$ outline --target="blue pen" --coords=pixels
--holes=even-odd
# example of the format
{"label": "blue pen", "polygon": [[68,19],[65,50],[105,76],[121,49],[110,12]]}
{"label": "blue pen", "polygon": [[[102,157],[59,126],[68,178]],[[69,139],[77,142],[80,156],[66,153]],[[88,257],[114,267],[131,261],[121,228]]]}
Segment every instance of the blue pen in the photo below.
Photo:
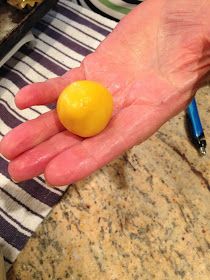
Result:
{"label": "blue pen", "polygon": [[199,150],[202,156],[206,154],[206,142],[205,137],[200,119],[196,102],[194,98],[190,104],[187,109],[187,113],[191,124],[192,132],[195,143]]}

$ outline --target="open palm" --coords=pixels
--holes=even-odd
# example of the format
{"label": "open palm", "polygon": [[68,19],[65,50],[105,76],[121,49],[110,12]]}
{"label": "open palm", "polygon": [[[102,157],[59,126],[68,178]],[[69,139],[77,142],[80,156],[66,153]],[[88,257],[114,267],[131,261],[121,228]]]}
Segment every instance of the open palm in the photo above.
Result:
{"label": "open palm", "polygon": [[9,172],[12,178],[17,181],[25,180],[44,173],[47,181],[52,185],[64,185],[82,179],[114,158],[130,147],[143,141],[155,132],[161,125],[186,107],[195,93],[196,88],[209,71],[210,67],[210,26],[208,1],[203,0],[179,0],[175,1],[157,0],[147,0],[134,10],[119,23],[115,29],[97,49],[96,51],[85,58],[80,67],[69,71],[64,76],[52,79],[42,83],[33,84],[25,87],[16,95],[16,105],[22,109],[35,105],[49,104],[56,101],[62,89],[73,81],[86,79],[100,82],[112,92],[114,99],[114,113],[111,121],[105,130],[95,137],[84,139],[78,137],[65,130],[57,118],[56,111],[51,111],[35,119],[20,125],[7,134],[1,142],[1,153],[11,161],[9,165]]}

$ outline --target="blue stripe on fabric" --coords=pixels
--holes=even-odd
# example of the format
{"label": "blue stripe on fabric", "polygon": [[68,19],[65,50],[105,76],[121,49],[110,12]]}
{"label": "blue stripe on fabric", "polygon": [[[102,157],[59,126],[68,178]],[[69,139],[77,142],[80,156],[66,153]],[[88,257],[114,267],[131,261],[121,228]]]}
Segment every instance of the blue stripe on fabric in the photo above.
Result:
{"label": "blue stripe on fabric", "polygon": [[20,232],[12,225],[3,218],[0,213],[0,236],[11,245],[17,249],[19,250],[23,249],[23,248],[29,237],[26,235]]}

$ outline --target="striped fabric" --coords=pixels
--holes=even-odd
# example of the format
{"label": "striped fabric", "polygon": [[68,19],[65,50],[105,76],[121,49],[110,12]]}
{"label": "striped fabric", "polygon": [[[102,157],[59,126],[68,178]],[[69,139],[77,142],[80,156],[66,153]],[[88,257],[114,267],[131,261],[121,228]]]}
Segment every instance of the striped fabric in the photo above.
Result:
{"label": "striped fabric", "polygon": [[[48,13],[36,26],[32,31],[36,39],[35,44],[22,47],[20,51],[13,56],[0,70],[0,139],[12,128],[29,119],[34,118],[50,109],[44,106],[36,107],[22,111],[17,110],[14,103],[14,97],[16,92],[21,88],[29,83],[41,81],[63,74],[67,69],[76,67],[87,54],[91,53],[111,30],[115,25],[115,23],[74,4],[67,0],[60,0],[55,9]],[[39,177],[29,181],[17,184],[11,181],[7,171],[7,163],[6,159],[0,157],[0,245],[3,249],[7,269],[15,260],[18,254],[23,248],[29,238],[49,212],[54,205],[59,201],[66,188],[59,188],[51,189],[46,186],[43,177]]]}
{"label": "striped fabric", "polygon": [[140,4],[144,0],[72,0],[73,2],[78,4],[88,9],[92,10],[101,15],[116,21],[120,20],[123,16],[129,13],[136,5]]}

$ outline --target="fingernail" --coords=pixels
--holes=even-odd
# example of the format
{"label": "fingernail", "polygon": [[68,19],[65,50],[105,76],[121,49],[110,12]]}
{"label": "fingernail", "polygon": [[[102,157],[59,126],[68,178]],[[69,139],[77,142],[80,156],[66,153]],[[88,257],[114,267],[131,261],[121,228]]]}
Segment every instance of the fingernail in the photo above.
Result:
{"label": "fingernail", "polygon": [[17,181],[11,177],[11,180],[16,184],[21,183]]}
{"label": "fingernail", "polygon": [[48,187],[53,188],[53,185],[52,185],[48,182],[45,180],[45,183]]}

